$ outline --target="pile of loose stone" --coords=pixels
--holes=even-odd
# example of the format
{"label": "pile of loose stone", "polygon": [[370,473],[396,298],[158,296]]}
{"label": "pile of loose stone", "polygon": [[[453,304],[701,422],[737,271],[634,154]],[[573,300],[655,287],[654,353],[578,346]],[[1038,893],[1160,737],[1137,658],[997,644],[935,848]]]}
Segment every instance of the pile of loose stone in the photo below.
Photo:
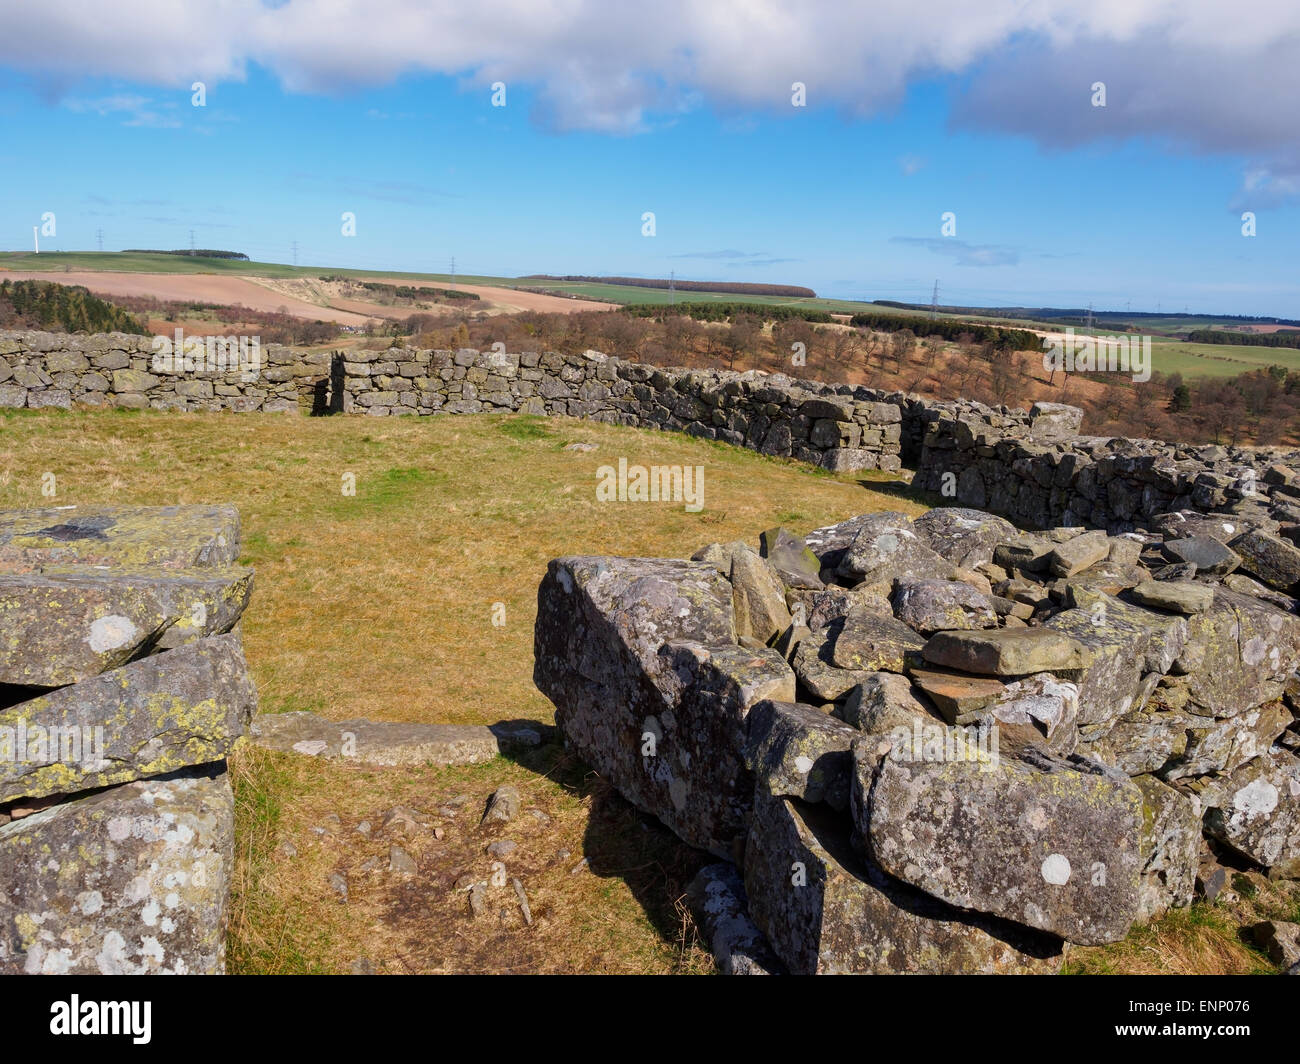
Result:
{"label": "pile of loose stone", "polygon": [[0,973],[211,973],[223,971],[228,894],[233,855],[234,802],[224,758],[255,710],[256,690],[247,673],[238,624],[251,592],[253,571],[238,567],[239,521],[234,507],[105,507],[65,506],[0,512]]}
{"label": "pile of loose stone", "polygon": [[699,909],[725,970],[814,972],[1039,972],[1059,969],[1067,945],[1113,942],[1224,876],[1221,861],[1249,864],[1276,878],[1300,878],[1300,616],[1300,550],[1271,532],[1189,512],[1160,515],[1148,530],[1113,536],[1072,526],[1025,534],[999,517],[970,509],[938,508],[913,520],[898,512],[859,516],[800,538],[780,528],[764,533],[758,551],[743,542],[710,545],[687,560],[572,557],[553,560],[539,590],[535,676],[567,741],[633,803],[654,814],[686,841],[724,858],[693,887]]}

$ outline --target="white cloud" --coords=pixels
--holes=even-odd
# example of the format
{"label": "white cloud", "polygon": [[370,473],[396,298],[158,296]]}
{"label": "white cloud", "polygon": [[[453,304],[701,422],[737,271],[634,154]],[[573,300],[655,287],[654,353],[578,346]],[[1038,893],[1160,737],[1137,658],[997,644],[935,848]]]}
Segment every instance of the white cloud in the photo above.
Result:
{"label": "white cloud", "polygon": [[[79,113],[93,113],[103,117],[121,117],[122,125],[158,128],[177,128],[182,124],[173,116],[161,114],[151,99],[137,95],[119,94],[89,99],[70,98],[63,101],[66,108]],[[161,110],[169,110],[169,104],[163,104]]]}
{"label": "white cloud", "polygon": [[[911,80],[953,73],[968,79],[968,90],[956,105],[955,123],[1022,134],[1048,145],[1071,145],[1099,138],[1160,137],[1187,151],[1237,153],[1276,173],[1275,192],[1300,173],[1280,160],[1300,109],[1300,7],[1291,0],[1256,0],[1229,5],[1216,0],[920,0],[904,5],[848,5],[839,0],[809,0],[802,4],[769,0],[662,0],[655,4],[611,4],[604,0],[476,0],[472,3],[420,0],[213,0],[202,5],[177,5],[171,0],[120,0],[110,18],[87,18],[87,0],[44,0],[6,12],[0,63],[60,85],[94,74],[187,90],[192,80],[242,79],[250,61],[266,66],[292,91],[335,93],[390,82],[404,72],[451,74],[484,91],[493,80],[537,90],[537,117],[558,130],[636,133],[697,105],[729,113],[753,109],[791,113],[791,83],[804,82],[810,107],[827,106],[866,115],[898,103]],[[1089,107],[1090,84],[1107,81],[1107,108]]]}

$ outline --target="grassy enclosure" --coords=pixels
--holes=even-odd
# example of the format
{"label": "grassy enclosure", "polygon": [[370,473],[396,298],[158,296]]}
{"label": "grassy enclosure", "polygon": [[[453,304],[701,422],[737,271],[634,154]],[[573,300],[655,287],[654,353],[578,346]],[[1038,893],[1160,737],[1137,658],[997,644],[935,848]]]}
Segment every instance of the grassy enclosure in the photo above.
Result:
{"label": "grassy enclosure", "polygon": [[[532,685],[532,633],[538,584],[550,557],[579,553],[684,557],[711,540],[748,539],[777,522],[802,530],[875,509],[922,510],[914,501],[786,462],[680,435],[525,416],[306,419],[283,415],[22,411],[0,415],[0,506],[233,502],[242,513],[243,563],[256,567],[253,601],[243,620],[245,648],[263,712],[307,709],[328,717],[486,724],[510,717],[552,721],[552,706]],[[689,849],[553,746],[525,758],[466,768],[368,770],[243,747],[233,766],[237,788],[239,856],[230,946],[232,972],[345,972],[361,956],[384,972],[440,971],[703,972],[713,962],[692,940],[679,895],[705,856]],[[476,825],[486,795],[504,782],[517,783],[534,815],[510,835],[521,846],[510,867],[526,884],[537,923],[469,921],[455,878],[489,865]],[[704,510],[688,514],[681,504],[596,503],[595,468],[622,456],[631,463],[703,466]],[[416,851],[422,874],[417,886],[392,887],[382,872],[362,868],[373,857],[386,869],[388,843],[377,841],[383,813],[400,803],[438,819],[445,838]],[[331,874],[347,874],[352,897],[342,906],[328,883]],[[40,494],[45,472],[55,473],[56,497]],[[594,453],[563,450],[576,440],[598,445]],[[505,604],[505,626],[491,624],[495,603]],[[342,494],[345,473],[355,474],[356,496]],[[373,844],[355,829],[366,820],[376,828]]]}

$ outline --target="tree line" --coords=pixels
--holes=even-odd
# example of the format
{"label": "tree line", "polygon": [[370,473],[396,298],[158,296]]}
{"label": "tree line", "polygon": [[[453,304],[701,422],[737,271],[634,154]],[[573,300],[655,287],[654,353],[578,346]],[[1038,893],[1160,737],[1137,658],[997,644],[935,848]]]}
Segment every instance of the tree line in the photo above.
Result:
{"label": "tree line", "polygon": [[750,315],[764,322],[799,320],[817,323],[830,323],[833,319],[828,312],[805,307],[769,305],[741,302],[687,302],[669,306],[661,304],[628,304],[621,308],[623,312],[638,317],[660,320],[675,316],[686,316],[700,321],[727,322],[741,315]]}
{"label": "tree line", "polygon": [[853,315],[849,323],[855,327],[887,332],[909,330],[917,336],[937,336],[947,340],[957,341],[965,335],[977,343],[989,343],[999,350],[1025,350],[1041,348],[1041,339],[1034,333],[1027,330],[945,319],[932,319],[919,316],[914,317],[878,312],[866,312]]}
{"label": "tree line", "polygon": [[147,331],[142,323],[123,309],[93,295],[85,287],[64,285],[52,282],[31,280],[0,281],[0,327],[15,329],[31,328],[51,331],[120,332],[146,336]]}
{"label": "tree line", "polygon": [[125,249],[123,253],[144,254],[154,254],[234,260],[249,261],[249,257],[247,254],[224,250],[208,249],[186,249],[170,250],[148,249]]}
{"label": "tree line", "polygon": [[1285,348],[1300,348],[1300,330],[1282,330],[1272,333],[1246,333],[1206,329],[1190,331],[1186,338],[1189,342],[1212,344]]}

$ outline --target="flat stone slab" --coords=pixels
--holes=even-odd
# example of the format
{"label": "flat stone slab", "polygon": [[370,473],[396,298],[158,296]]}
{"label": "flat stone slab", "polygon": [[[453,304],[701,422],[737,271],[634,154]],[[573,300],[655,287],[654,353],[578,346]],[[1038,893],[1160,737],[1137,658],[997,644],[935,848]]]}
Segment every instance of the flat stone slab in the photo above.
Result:
{"label": "flat stone slab", "polygon": [[236,624],[252,593],[253,570],[233,567],[184,571],[159,568],[127,570],[54,566],[38,572],[0,572],[0,677],[0,683],[47,687],[64,686],[117,667],[146,652],[174,647],[196,638],[228,631]]}
{"label": "flat stone slab", "polygon": [[1003,694],[1006,686],[1001,680],[955,672],[926,669],[910,669],[909,674],[913,684],[928,696],[949,723],[963,723],[976,716]]}
{"label": "flat stone slab", "polygon": [[1108,538],[1105,532],[1088,532],[1075,537],[1055,547],[1049,555],[1049,568],[1056,577],[1070,577],[1107,558],[1110,550]]}
{"label": "flat stone slab", "polygon": [[332,760],[342,760],[380,767],[475,764],[489,761],[508,750],[538,746],[554,734],[553,727],[522,722],[505,722],[489,726],[386,722],[358,718],[333,722],[308,711],[263,715],[254,718],[249,734],[251,741],[263,748]]}
{"label": "flat stone slab", "polygon": [[1179,580],[1148,580],[1136,585],[1130,592],[1135,600],[1143,605],[1186,615],[1202,613],[1210,608],[1214,599],[1214,589],[1211,585]]}
{"label": "flat stone slab", "polygon": [[227,772],[215,768],[125,784],[77,801],[59,804],[0,827],[0,974],[221,974],[224,970],[228,894],[234,847],[234,799]]}
{"label": "flat stone slab", "polygon": [[1088,650],[1075,639],[1045,628],[939,632],[926,643],[922,651],[925,660],[937,665],[980,675],[1003,676],[1021,676],[1043,671],[1082,669],[1089,663]]}
{"label": "flat stone slab", "polygon": [[1167,541],[1162,545],[1165,553],[1172,563],[1190,563],[1196,566],[1197,572],[1217,576],[1225,576],[1241,564],[1241,556],[1217,539],[1202,535],[1194,535],[1186,538]]}
{"label": "flat stone slab", "polygon": [[200,640],[183,647],[151,656],[0,711],[0,804],[21,797],[37,797],[88,790],[223,760],[256,711],[257,691],[247,671],[240,635],[231,633]]}
{"label": "flat stone slab", "polygon": [[240,531],[238,511],[232,505],[185,505],[160,507],[75,505],[33,509],[0,510],[0,567],[28,567],[53,563],[122,567],[207,568],[231,566],[239,559]]}

